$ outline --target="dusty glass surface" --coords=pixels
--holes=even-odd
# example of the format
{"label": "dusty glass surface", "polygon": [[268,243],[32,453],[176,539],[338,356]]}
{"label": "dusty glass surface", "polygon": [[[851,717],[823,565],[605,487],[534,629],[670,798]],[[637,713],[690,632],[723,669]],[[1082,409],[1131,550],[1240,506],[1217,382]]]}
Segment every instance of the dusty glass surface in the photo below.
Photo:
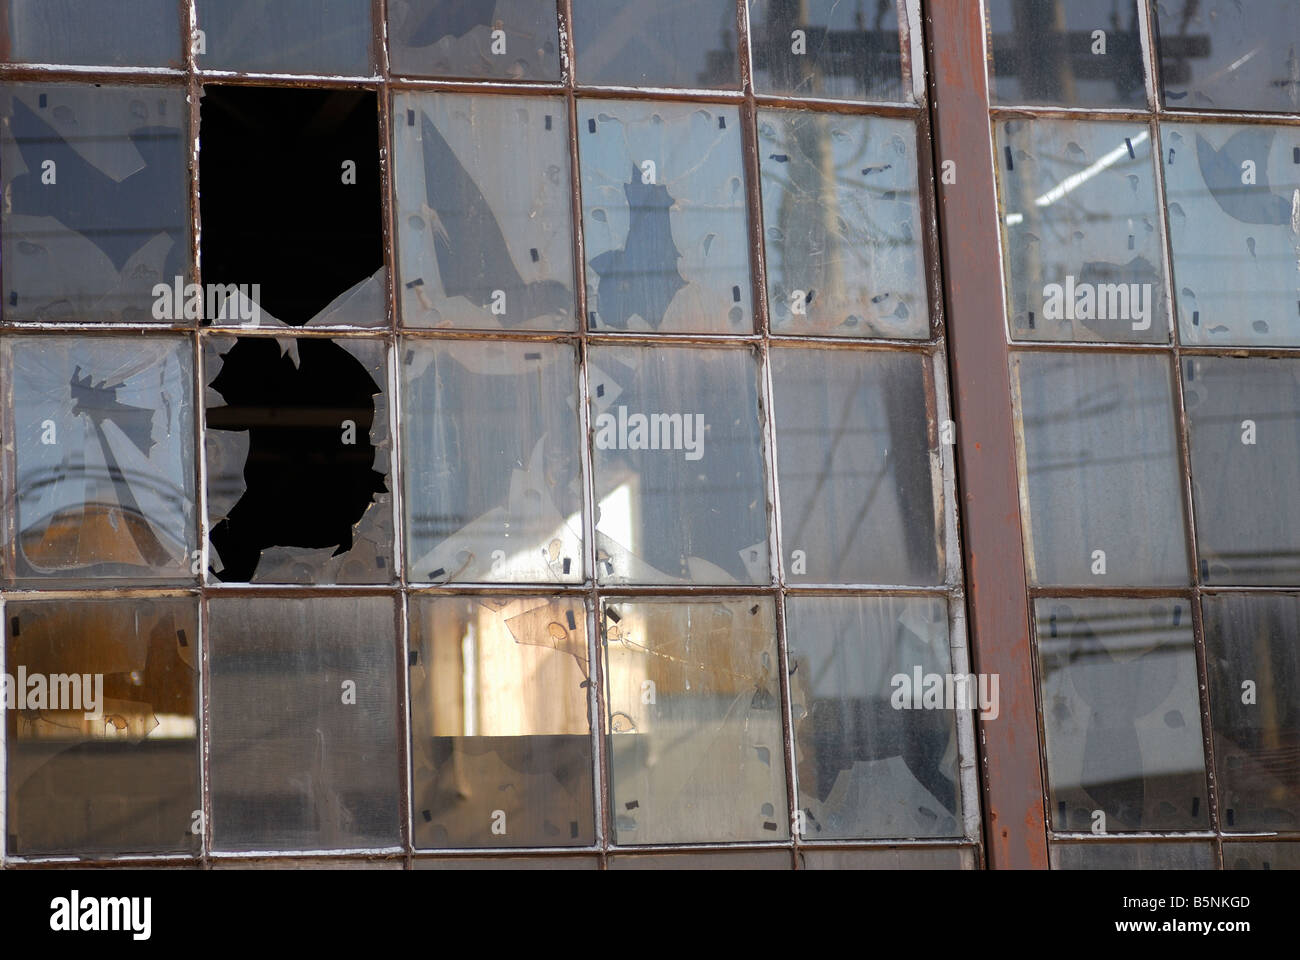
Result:
{"label": "dusty glass surface", "polygon": [[392,73],[415,76],[485,78],[508,80],[559,80],[561,71],[556,4],[545,0],[389,0],[387,18],[388,53]]}
{"label": "dusty glass surface", "polygon": [[1226,832],[1295,831],[1300,823],[1300,780],[1297,776],[1296,749],[1300,739],[1300,595],[1254,593],[1207,595],[1202,601],[1221,827]]}
{"label": "dusty glass surface", "polygon": [[195,48],[199,69],[256,72],[321,74],[367,76],[375,73],[371,61],[371,0],[276,0],[272,4],[261,0],[196,0],[197,26],[203,32],[202,45]]}
{"label": "dusty glass surface", "polygon": [[1179,586],[1189,581],[1184,512],[1180,494],[1183,485],[1174,419],[1171,370],[1164,356],[1076,352],[1072,353],[1020,353],[1012,356],[1012,384],[1017,406],[1017,439],[1021,471],[1021,508],[1025,523],[1027,572],[1033,584],[1068,586]]}
{"label": "dusty glass surface", "polygon": [[583,85],[701,88],[739,88],[740,82],[736,34],[737,9],[734,0],[572,0],[573,40],[576,51],[576,76]]}
{"label": "dusty glass surface", "polygon": [[197,610],[193,599],[171,599],[11,601],[5,606],[7,775],[7,853],[12,856],[198,853],[200,837],[191,828],[200,805],[197,725],[198,649]]}
{"label": "dusty glass surface", "polygon": [[1183,343],[1247,345],[1300,345],[1300,270],[1300,130],[1284,126],[1203,124],[1165,124],[1162,130],[1175,300]]}
{"label": "dusty glass surface", "polygon": [[597,577],[604,583],[768,583],[771,579],[768,545],[767,502],[755,356],[750,350],[668,347],[596,346],[589,351],[589,381],[596,508]]}
{"label": "dusty glass surface", "polygon": [[408,580],[418,582],[580,582],[583,577],[581,443],[576,353],[571,346],[545,343],[487,343],[407,340],[401,366],[403,381],[403,441]]}
{"label": "dusty glass surface", "polygon": [[195,499],[193,366],[191,345],[185,338],[10,336],[0,344],[0,383],[12,404],[13,432],[5,438],[7,500],[14,505],[15,521],[5,563],[11,576],[34,586],[56,579],[64,581],[193,581],[197,539]]}
{"label": "dusty glass surface", "polygon": [[1189,429],[1189,444],[1201,582],[1218,585],[1300,585],[1300,507],[1294,494],[1300,483],[1300,363],[1287,359],[1198,357],[1185,359],[1183,384]]}
{"label": "dusty glass surface", "polygon": [[207,338],[204,343],[205,408],[210,578],[226,582],[285,583],[388,583],[394,579],[386,345],[379,340],[250,336]]}
{"label": "dusty glass surface", "polygon": [[5,61],[78,65],[182,67],[181,24],[185,2],[176,0],[8,0],[0,27],[0,47]]}
{"label": "dusty glass surface", "polygon": [[600,870],[600,860],[594,856],[529,856],[515,857],[496,855],[493,856],[473,857],[458,856],[454,857],[434,858],[425,856],[415,858],[412,863],[412,870],[444,870],[451,871],[502,870],[507,871]]}
{"label": "dusty glass surface", "polygon": [[1081,843],[1053,843],[1048,846],[1051,870],[1212,870],[1216,868],[1213,845],[1205,842],[1085,842]]}
{"label": "dusty glass surface", "polygon": [[1206,829],[1209,823],[1196,661],[1190,603],[1181,599],[1074,598],[1037,600],[1034,606],[1050,796],[1049,816],[1053,830],[1102,833]]}
{"label": "dusty glass surface", "polygon": [[725,105],[587,100],[578,102],[580,161],[590,329],[752,334],[753,322],[749,244],[739,121],[736,108]]}
{"label": "dusty glass surface", "polygon": [[1223,847],[1223,862],[1225,870],[1236,870],[1259,869],[1300,870],[1300,842],[1281,842],[1245,843],[1225,843]]}
{"label": "dusty glass surface", "polygon": [[[802,838],[810,840],[960,836],[962,832],[954,698],[951,704],[935,698],[931,678],[952,675],[946,601],[921,597],[789,597],[786,602],[787,642],[791,667],[790,683],[799,805],[803,816]],[[971,689],[969,703],[978,703],[978,691]]]}
{"label": "dusty glass surface", "polygon": [[769,311],[773,333],[925,339],[930,333],[918,185],[915,126],[908,120],[764,109],[758,118]]}
{"label": "dusty glass surface", "polygon": [[751,850],[747,851],[713,851],[693,853],[639,854],[610,856],[607,862],[607,870],[688,870],[692,871],[725,870],[792,870],[791,854],[785,850]]}
{"label": "dusty glass surface", "polygon": [[593,764],[588,705],[590,671],[585,604],[579,599],[431,597],[416,596],[410,604],[410,680],[415,846],[419,848],[581,846],[594,843]]}
{"label": "dusty glass surface", "polygon": [[395,610],[393,600],[385,597],[310,598],[242,597],[209,599],[205,634],[209,647],[209,734],[213,848],[221,851],[354,849],[395,846],[399,841],[398,814],[399,767],[397,734]]}
{"label": "dusty glass surface", "polygon": [[1169,312],[1149,128],[1141,124],[1042,119],[1005,121],[995,124],[1006,280],[1012,336],[1024,340],[1167,342],[1169,335]]}
{"label": "dusty glass surface", "polygon": [[394,95],[394,141],[400,301],[403,321],[407,326],[571,330],[577,325],[573,284],[571,187],[567,107],[561,99],[414,93]]}
{"label": "dusty glass surface", "polygon": [[3,318],[8,321],[155,323],[155,286],[188,276],[189,223],[185,93],[182,87],[23,84],[0,86],[0,185],[3,189]]}
{"label": "dusty glass surface", "polygon": [[615,842],[621,845],[656,843],[780,841],[790,836],[782,733],[780,680],[773,603],[765,597],[687,601],[605,601],[603,608],[610,788]]}
{"label": "dusty glass surface", "polygon": [[1131,107],[1145,109],[1147,102],[1139,23],[1145,12],[1136,0],[988,0],[986,14],[991,35],[990,94],[993,103],[1101,107]]}
{"label": "dusty glass surface", "polygon": [[830,849],[823,850],[803,849],[797,853],[800,869],[867,870],[975,870],[975,857],[972,849],[952,847],[920,848],[909,847],[843,851]]}
{"label": "dusty glass surface", "polygon": [[939,438],[926,413],[935,387],[927,356],[911,353],[775,347],[771,352],[783,547],[787,582],[934,585],[944,582],[942,477],[938,461]]}

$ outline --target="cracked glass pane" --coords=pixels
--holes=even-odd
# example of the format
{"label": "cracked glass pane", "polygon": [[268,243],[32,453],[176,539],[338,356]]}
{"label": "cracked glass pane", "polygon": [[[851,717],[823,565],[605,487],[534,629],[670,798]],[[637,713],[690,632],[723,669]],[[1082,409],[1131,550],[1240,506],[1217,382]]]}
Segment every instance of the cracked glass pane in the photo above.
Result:
{"label": "cracked glass pane", "polygon": [[176,0],[8,0],[6,13],[0,16],[0,59],[11,62],[81,65],[183,67],[181,25],[185,4]]}
{"label": "cracked glass pane", "polygon": [[1273,869],[1300,870],[1300,842],[1279,841],[1275,842],[1227,843],[1223,844],[1223,861],[1225,870]]}
{"label": "cracked glass pane", "polygon": [[1174,285],[1182,342],[1191,344],[1300,346],[1300,269],[1300,131],[1286,126],[1203,124],[1166,124],[1162,132]]}
{"label": "cracked glass pane", "polygon": [[208,601],[210,769],[212,788],[212,832],[214,849],[225,851],[354,849],[396,846],[399,840],[398,816],[399,758],[397,735],[395,608],[390,597],[334,598],[238,597]]}
{"label": "cracked glass pane", "polygon": [[1209,823],[1196,656],[1190,603],[1181,599],[1074,598],[1037,600],[1035,608],[1043,719],[1051,802],[1051,827],[1058,831],[1113,833],[1161,830],[1205,830]]}
{"label": "cracked glass pane", "polygon": [[1148,127],[1140,124],[1039,119],[996,123],[1000,199],[1012,334],[1020,340],[1039,340],[1167,342],[1170,334],[1162,237],[1159,232],[1154,167]]}
{"label": "cracked glass pane", "polygon": [[590,393],[596,509],[597,577],[605,583],[768,583],[771,579],[768,546],[768,516],[755,356],[750,350],[668,347],[596,346],[589,352]]}
{"label": "cracked glass pane", "polygon": [[1051,843],[1049,847],[1051,870],[1216,870],[1214,848],[1209,842],[1127,842],[1111,843],[1084,842],[1080,843]]}
{"label": "cracked glass pane", "polygon": [[577,324],[573,284],[571,187],[567,108],[561,99],[414,93],[394,96],[394,141],[401,318],[407,326],[501,329],[573,330]]}
{"label": "cracked glass pane", "polygon": [[781,698],[773,603],[765,597],[692,601],[606,601],[603,607],[611,800],[615,842],[621,845],[659,843],[779,841],[790,837],[780,703]]}
{"label": "cracked glass pane", "polygon": [[388,0],[388,43],[391,72],[410,76],[488,78],[504,80],[560,80],[561,72],[556,4],[540,0]]}
{"label": "cracked glass pane", "polygon": [[194,580],[197,543],[194,458],[193,354],[188,340],[178,338],[35,336],[10,336],[0,343],[0,378],[11,398],[14,430],[6,438],[7,492],[17,511],[5,565],[14,579],[30,582],[128,580],[138,583]]}
{"label": "cracked glass pane", "polygon": [[374,72],[371,60],[371,0],[276,0],[272,4],[261,0],[196,0],[197,24],[202,33],[194,48],[199,69],[251,72],[369,76]]}
{"label": "cracked glass pane", "polygon": [[327,584],[332,583],[388,583],[394,579],[386,345],[378,339],[250,336],[209,338],[204,341],[207,487],[211,577],[226,582]]}
{"label": "cracked glass pane", "polygon": [[588,707],[590,676],[586,610],[581,599],[414,597],[410,607],[410,679],[415,846],[422,848],[584,846],[594,843],[593,759]]}
{"label": "cracked glass pane", "polygon": [[768,292],[773,333],[925,339],[930,329],[918,187],[915,126],[908,120],[763,109],[758,120]]}
{"label": "cracked glass pane", "polygon": [[746,204],[738,111],[730,106],[586,100],[578,103],[584,234],[591,329],[745,334],[753,332],[752,296]]}
{"label": "cracked glass pane", "polygon": [[801,849],[798,853],[799,869],[878,870],[975,870],[975,855],[971,849],[955,847],[899,847],[865,850],[823,850]]}
{"label": "cracked glass pane", "polygon": [[180,597],[163,599],[10,601],[6,606],[5,716],[7,744],[7,851],[10,856],[199,853],[200,835],[193,828],[200,805],[197,725],[198,641],[196,601]]}
{"label": "cracked glass pane", "polygon": [[181,87],[26,84],[2,87],[0,97],[0,184],[3,188],[3,316],[6,321],[150,323],[157,320],[155,287],[189,274],[189,227],[185,92]]}
{"label": "cracked glass pane", "polygon": [[739,88],[740,82],[736,35],[737,11],[734,0],[572,0],[573,32],[578,80],[585,85],[695,88]]}

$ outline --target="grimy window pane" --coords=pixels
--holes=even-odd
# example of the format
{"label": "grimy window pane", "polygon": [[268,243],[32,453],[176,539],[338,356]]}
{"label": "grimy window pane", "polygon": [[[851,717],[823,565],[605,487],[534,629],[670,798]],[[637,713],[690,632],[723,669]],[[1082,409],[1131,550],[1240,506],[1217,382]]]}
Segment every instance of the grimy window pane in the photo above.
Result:
{"label": "grimy window pane", "polygon": [[410,609],[411,664],[410,679],[415,846],[422,848],[567,846],[591,845],[594,841],[593,760],[587,689],[591,678],[584,603],[579,599],[414,597]]}
{"label": "grimy window pane", "polygon": [[79,65],[181,67],[183,58],[181,39],[181,20],[185,3],[181,0],[7,0],[7,15],[0,23],[0,53],[5,61]]}
{"label": "grimy window pane", "polygon": [[786,850],[751,850],[747,851],[713,851],[696,853],[616,855],[608,858],[608,870],[793,870],[790,853]]}
{"label": "grimy window pane", "polygon": [[590,328],[743,334],[753,332],[749,245],[738,111],[730,106],[589,100],[578,103],[583,213]]}
{"label": "grimy window pane", "polygon": [[1191,608],[1183,599],[1039,599],[1035,605],[1043,719],[1051,802],[1049,813],[1053,830],[1060,831],[1120,833],[1145,831],[1206,829],[1209,821]]}
{"label": "grimy window pane", "polygon": [[790,837],[780,710],[781,696],[773,603],[767,597],[692,601],[606,601],[603,609],[611,799],[615,842],[621,845],[659,843],[777,841]]}
{"label": "grimy window pane", "polygon": [[406,326],[506,329],[574,330],[576,321],[573,281],[571,189],[567,107],[561,99],[405,93],[394,96],[394,142],[401,315]]}
{"label": "grimy window pane", "polygon": [[197,24],[203,33],[195,51],[200,69],[285,73],[330,74],[365,76],[374,73],[371,55],[371,0],[273,0],[196,0]]}
{"label": "grimy window pane", "polygon": [[1300,842],[1292,841],[1225,843],[1223,849],[1224,870],[1232,870],[1261,869],[1300,870]]}
{"label": "grimy window pane", "polygon": [[1215,870],[1214,846],[1205,842],[1102,842],[1052,843],[1049,851],[1051,868],[1057,870],[1144,870]]}
{"label": "grimy window pane", "polygon": [[1187,584],[1189,575],[1170,365],[1162,356],[1074,352],[1015,354],[1011,362],[1018,412],[1022,505],[1031,583],[1061,586],[1158,586]]}
{"label": "grimy window pane", "polygon": [[388,0],[388,46],[391,71],[395,74],[434,77],[457,77],[514,80],[560,80],[560,69],[557,6],[548,0]]}
{"label": "grimy window pane", "polygon": [[[992,717],[994,699],[973,688],[956,703],[957,688],[946,682],[952,674],[946,601],[936,598],[790,597],[786,607],[799,807],[803,815],[802,837],[811,840],[960,836],[962,832],[955,709],[967,703],[987,703]],[[954,701],[941,700],[933,692],[953,689]]]}
{"label": "grimy window pane", "polygon": [[919,198],[915,126],[908,120],[765,109],[759,113],[759,139],[769,308],[773,333],[925,339],[930,331]]}
{"label": "grimy window pane", "polygon": [[577,57],[576,76],[583,85],[603,85],[694,88],[737,88],[740,84],[736,34],[736,5],[734,0],[572,0],[573,34]]}
{"label": "grimy window pane", "polygon": [[402,416],[408,579],[415,582],[580,582],[583,578],[581,441],[576,353],[572,347],[558,344],[406,340],[400,367],[404,383]]}
{"label": "grimy window pane", "polygon": [[393,600],[380,597],[316,598],[242,597],[210,599],[205,635],[209,645],[209,727],[213,846],[218,851],[313,850],[389,847],[398,843],[397,667]]}
{"label": "grimy window pane", "polygon": [[193,599],[174,599],[10,601],[6,606],[7,853],[11,856],[198,853],[200,837],[190,829],[200,805],[197,724],[198,648],[197,611]]}
{"label": "grimy window pane", "polygon": [[798,854],[800,869],[871,870],[975,870],[975,854],[970,848],[947,847],[925,848],[906,847],[864,850],[802,849]]}
{"label": "grimy window pane", "polygon": [[931,432],[930,397],[935,387],[927,367],[932,361],[922,354],[776,347],[771,353],[785,567],[787,582],[936,585],[945,580],[942,481],[937,461],[938,435]]}

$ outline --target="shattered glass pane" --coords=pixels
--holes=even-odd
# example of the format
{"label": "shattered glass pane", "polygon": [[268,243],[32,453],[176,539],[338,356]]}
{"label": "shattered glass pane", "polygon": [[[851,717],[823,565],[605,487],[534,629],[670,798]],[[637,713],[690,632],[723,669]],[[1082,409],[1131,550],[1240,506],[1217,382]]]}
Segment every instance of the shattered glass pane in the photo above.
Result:
{"label": "shattered glass pane", "polygon": [[411,76],[486,78],[506,80],[560,80],[561,72],[556,4],[542,0],[388,0],[388,44],[391,72]]}
{"label": "shattered glass pane", "polygon": [[1275,842],[1227,843],[1223,844],[1223,861],[1225,870],[1271,869],[1288,870],[1300,870],[1300,842],[1279,841]]}
{"label": "shattered glass pane", "polygon": [[193,368],[191,344],[182,338],[13,336],[0,342],[0,381],[12,391],[13,431],[6,439],[8,499],[16,505],[16,525],[6,566],[16,580],[119,580],[170,582],[194,580],[193,558],[197,543],[195,498]]}
{"label": "shattered glass pane", "polygon": [[591,672],[583,600],[539,597],[486,599],[414,597],[410,609],[410,679],[415,847],[427,848],[561,846],[585,846],[594,843],[593,745],[587,705]]}
{"label": "shattered glass pane", "polygon": [[1300,130],[1285,126],[1202,124],[1167,124],[1163,129],[1166,192],[1176,300],[1182,342],[1191,344],[1300,346]]}
{"label": "shattered glass pane", "polygon": [[1045,744],[1050,785],[1052,829],[1059,831],[1117,833],[1138,831],[1207,829],[1209,823],[1196,658],[1190,603],[1181,599],[1074,598],[1035,601]]}
{"label": "shattered glass pane", "polygon": [[615,843],[622,844],[769,841],[787,840],[790,835],[781,716],[781,694],[773,603],[765,597],[693,601],[606,601],[603,609],[608,716],[606,720]]}
{"label": "shattered glass pane", "polygon": [[910,120],[764,109],[758,114],[768,292],[772,329],[778,333],[925,339],[930,331],[919,201],[915,127]]}
{"label": "shattered glass pane", "polygon": [[578,582],[583,579],[581,441],[578,425],[577,355],[572,347],[559,344],[407,340],[402,360],[403,408],[402,416],[408,579],[414,582]]}
{"label": "shattered glass pane", "polygon": [[276,850],[327,850],[394,846],[398,843],[399,773],[395,608],[390,597],[334,598],[241,597],[209,599],[206,635],[209,645],[210,697],[209,734],[213,849],[225,851]]}
{"label": "shattered glass pane", "polygon": [[1175,424],[1171,369],[1163,356],[1101,353],[1019,353],[1012,357],[1012,383],[1018,410],[1017,429],[1021,471],[1021,509],[1025,517],[1026,557],[1031,584],[1064,586],[1170,586],[1189,582],[1184,510],[1179,492],[1183,487]]}
{"label": "shattered glass pane", "polygon": [[800,869],[873,870],[975,870],[975,856],[970,848],[948,847],[923,848],[907,847],[849,851],[802,849],[798,852]]}
{"label": "shattered glass pane", "polygon": [[1007,120],[996,125],[1000,191],[1012,333],[1019,340],[1043,340],[1168,342],[1169,312],[1149,128],[1139,124],[1064,120]]}
{"label": "shattered glass pane", "polygon": [[769,583],[768,516],[755,356],[749,350],[666,347],[592,347],[589,366],[596,512],[597,577],[605,583]]}
{"label": "shattered glass pane", "polygon": [[182,67],[181,20],[185,4],[176,0],[7,0],[7,12],[0,21],[0,58],[8,62],[43,63],[77,65]]}
{"label": "shattered glass pane", "polygon": [[155,286],[189,274],[189,227],[185,92],[182,87],[34,84],[5,86],[0,94],[0,184],[3,188],[3,316],[6,321],[150,323],[155,320]]}
{"label": "shattered glass pane", "polygon": [[284,583],[388,583],[394,579],[386,345],[379,340],[248,336],[205,339],[207,496],[211,576],[225,582]]}
{"label": "shattered glass pane", "polygon": [[401,311],[407,326],[500,329],[574,330],[576,322],[573,282],[571,187],[567,108],[561,99],[414,93],[394,96],[394,142]]}
{"label": "shattered glass pane", "polygon": [[1205,842],[1128,842],[1114,843],[1082,842],[1078,843],[1053,843],[1049,845],[1050,866],[1055,870],[1215,870],[1214,846]]}
{"label": "shattered glass pane", "polygon": [[622,855],[608,857],[608,870],[792,870],[791,854],[786,850],[754,850],[750,851],[710,851],[706,852]]}
{"label": "shattered glass pane", "polygon": [[297,73],[358,76],[374,74],[370,49],[372,0],[274,0],[196,0],[197,24],[203,35],[195,50],[199,69],[273,73]]}
{"label": "shattered glass pane", "polygon": [[198,853],[200,837],[192,831],[194,812],[200,808],[197,724],[198,649],[197,608],[192,599],[10,601],[6,606],[5,716],[7,743],[7,851],[10,856]]}
{"label": "shattered glass pane", "polygon": [[740,86],[739,65],[736,40],[737,10],[734,0],[572,0],[572,10],[577,79],[584,85],[695,88],[736,88]]}
{"label": "shattered glass pane", "polygon": [[583,221],[591,329],[744,334],[753,332],[752,296],[746,204],[738,111],[728,105],[579,101]]}

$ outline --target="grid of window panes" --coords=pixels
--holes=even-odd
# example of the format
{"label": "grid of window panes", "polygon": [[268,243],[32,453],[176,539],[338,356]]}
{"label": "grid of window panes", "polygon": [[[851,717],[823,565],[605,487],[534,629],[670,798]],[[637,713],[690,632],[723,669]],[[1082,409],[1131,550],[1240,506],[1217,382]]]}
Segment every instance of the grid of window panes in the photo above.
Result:
{"label": "grid of window panes", "polygon": [[968,670],[926,113],[916,4],[720,0],[243,2],[239,0],[11,1],[0,35],[0,178],[4,189],[2,326],[4,663],[24,701],[5,713],[5,863],[132,857],[204,865],[339,863],[397,867],[875,866],[972,868],[981,860],[972,711],[953,707]]}
{"label": "grid of window panes", "polygon": [[990,78],[1025,539],[1033,614],[1053,864],[1060,868],[1295,867],[1300,816],[1300,526],[1292,496],[1300,433],[1300,80],[1295,51],[1300,5],[1284,0],[1250,3],[1179,0],[989,0]]}

